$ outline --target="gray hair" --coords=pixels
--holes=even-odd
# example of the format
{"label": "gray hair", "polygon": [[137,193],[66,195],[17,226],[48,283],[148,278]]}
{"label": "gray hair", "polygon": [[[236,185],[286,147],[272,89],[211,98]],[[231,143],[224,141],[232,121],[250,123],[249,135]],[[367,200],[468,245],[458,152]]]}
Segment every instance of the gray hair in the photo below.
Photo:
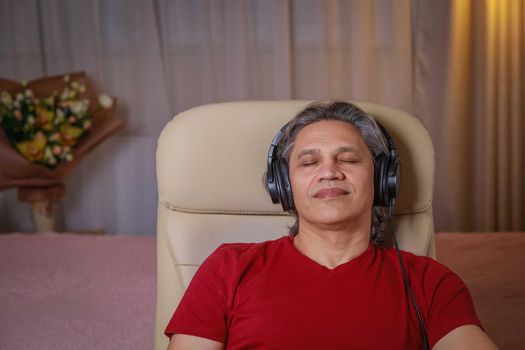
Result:
{"label": "gray hair", "polygon": [[[345,102],[334,102],[328,103],[314,102],[308,106],[298,114],[287,124],[282,138],[278,147],[277,158],[286,160],[286,164],[289,164],[290,154],[298,134],[304,127],[317,122],[325,120],[342,121],[350,124],[358,130],[371,153],[375,163],[375,158],[381,154],[389,154],[387,143],[384,135],[376,121],[368,114],[353,104]],[[385,221],[385,212],[383,207],[374,206],[372,212],[372,217],[371,238],[376,244],[380,244],[384,241]],[[297,210],[294,207],[291,212],[295,218],[295,222],[290,229],[290,233],[296,235],[299,230],[299,223]]]}

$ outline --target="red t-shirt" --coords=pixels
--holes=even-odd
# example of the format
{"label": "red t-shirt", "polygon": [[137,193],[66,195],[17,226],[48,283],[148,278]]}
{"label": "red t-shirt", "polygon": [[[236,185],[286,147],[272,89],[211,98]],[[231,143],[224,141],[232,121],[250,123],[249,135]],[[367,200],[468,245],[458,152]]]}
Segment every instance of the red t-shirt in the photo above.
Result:
{"label": "red t-shirt", "polygon": [[[178,332],[223,342],[226,349],[316,349],[423,349],[418,319],[411,301],[405,289],[396,251],[392,248],[381,248],[372,243],[361,255],[330,270],[301,254],[293,245],[293,237],[283,237],[276,240],[259,243],[223,244],[206,259],[195,275],[165,331],[168,336]],[[413,292],[423,316],[431,348],[442,337],[459,326],[470,324],[481,326],[475,312],[471,297],[465,285],[457,275],[431,258],[401,252]]]}

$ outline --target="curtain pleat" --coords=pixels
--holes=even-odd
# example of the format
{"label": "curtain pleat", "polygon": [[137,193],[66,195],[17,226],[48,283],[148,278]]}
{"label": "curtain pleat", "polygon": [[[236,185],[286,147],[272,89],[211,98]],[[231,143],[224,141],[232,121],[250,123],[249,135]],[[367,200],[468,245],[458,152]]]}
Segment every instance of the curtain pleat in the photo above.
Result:
{"label": "curtain pleat", "polygon": [[524,143],[525,129],[524,118],[525,114],[524,105],[525,66],[524,62],[525,56],[525,26],[523,25],[525,8],[525,2],[514,1],[509,3],[510,41],[510,123],[510,139],[509,146],[511,155],[510,158],[510,179],[509,183],[510,191],[510,230],[522,230],[525,226],[525,189],[524,185],[525,167],[525,141]]}
{"label": "curtain pleat", "polygon": [[481,154],[478,158],[490,175],[480,192],[479,201],[483,203],[486,219],[480,222],[474,222],[475,226],[487,230],[522,230],[524,226],[524,210],[523,203],[525,194],[522,182],[524,174],[523,139],[524,134],[523,123],[523,100],[525,96],[522,87],[524,82],[523,73],[525,68],[522,39],[523,29],[523,1],[486,1],[485,5],[486,25],[486,37],[477,39],[487,41],[485,70],[490,73],[483,98],[491,102],[485,113],[487,138],[480,141],[485,144],[489,155],[487,162]]}
{"label": "curtain pleat", "polygon": [[[523,88],[524,80],[523,12],[524,0],[445,1],[437,2],[424,0],[419,2],[419,29],[426,40],[439,39],[429,46],[418,40],[416,71],[416,104],[423,117],[428,123],[436,148],[436,173],[435,203],[436,227],[444,230],[485,231],[524,230],[524,144],[523,103],[525,96]],[[446,81],[437,78],[442,72],[446,72]],[[440,22],[440,27],[431,27]]]}

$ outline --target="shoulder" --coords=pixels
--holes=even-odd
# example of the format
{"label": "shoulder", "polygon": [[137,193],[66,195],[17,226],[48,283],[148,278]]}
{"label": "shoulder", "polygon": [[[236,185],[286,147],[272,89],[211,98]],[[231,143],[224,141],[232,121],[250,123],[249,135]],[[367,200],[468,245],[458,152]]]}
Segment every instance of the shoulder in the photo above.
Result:
{"label": "shoulder", "polygon": [[226,243],[219,246],[203,263],[200,269],[210,270],[220,275],[238,276],[244,274],[248,271],[251,273],[255,273],[262,269],[270,258],[279,251],[285,243],[288,237],[284,236],[277,239],[256,243]]}
{"label": "shoulder", "polygon": [[[407,252],[401,251],[401,255],[409,280],[411,288],[424,315],[430,344],[433,345],[451,331],[465,325],[475,325],[481,328],[481,324],[476,314],[471,295],[466,285],[460,277],[443,264],[429,257],[420,256]],[[383,249],[384,253],[393,262],[394,258],[399,263],[395,249]]]}
{"label": "shoulder", "polygon": [[256,243],[225,243],[220,245],[209,257],[217,260],[226,259],[242,260],[247,258],[264,256],[270,254],[279,247],[286,238],[288,237],[284,236],[277,239]]}
{"label": "shoulder", "polygon": [[[406,251],[401,250],[400,253],[404,265],[411,275],[414,274],[422,276],[437,278],[449,275],[457,275],[444,265],[430,257],[417,255]],[[381,248],[381,249],[388,260],[398,265],[399,261],[397,253],[395,248]]]}
{"label": "shoulder", "polygon": [[[436,296],[436,291],[440,291],[452,293],[461,289],[468,291],[467,287],[461,277],[441,263],[430,257],[416,255],[412,253],[404,251],[400,251],[403,264],[411,284],[417,289],[418,287],[422,289],[421,292],[427,295],[427,297]],[[389,261],[390,266],[394,266],[395,269],[401,273],[400,269],[399,260],[395,248],[381,248],[384,258]]]}

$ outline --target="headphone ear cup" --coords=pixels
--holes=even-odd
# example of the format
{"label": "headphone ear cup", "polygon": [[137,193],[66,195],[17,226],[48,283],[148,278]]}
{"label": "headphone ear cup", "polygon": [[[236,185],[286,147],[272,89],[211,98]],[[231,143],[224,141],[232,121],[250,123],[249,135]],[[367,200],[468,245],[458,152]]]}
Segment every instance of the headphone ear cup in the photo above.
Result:
{"label": "headphone ear cup", "polygon": [[266,188],[270,195],[271,199],[274,204],[279,203],[280,199],[278,184],[278,171],[273,160],[269,158],[268,168],[265,180],[265,184]]}
{"label": "headphone ear cup", "polygon": [[399,193],[400,166],[397,158],[388,157],[384,155],[381,155],[376,158],[374,173],[374,206],[390,206],[394,198],[396,198]]}
{"label": "headphone ear cup", "polygon": [[387,169],[387,165],[388,159],[384,154],[381,154],[376,157],[374,165],[374,202],[373,206],[385,206],[389,204],[388,195],[386,188],[387,175],[386,173]]}
{"label": "headphone ear cup", "polygon": [[289,178],[288,166],[286,160],[280,160],[279,163],[279,182],[280,186],[281,202],[282,206],[285,211],[290,211],[294,209],[293,195],[292,190],[291,184]]}
{"label": "headphone ear cup", "polygon": [[387,171],[387,179],[386,190],[388,197],[388,203],[398,196],[400,188],[400,165],[396,153],[396,157],[389,160]]}
{"label": "headphone ear cup", "polygon": [[377,123],[383,134],[388,144],[388,154],[380,154],[375,158],[374,171],[374,206],[385,206],[389,207],[393,204],[394,198],[398,197],[400,184],[400,165],[398,153],[393,139],[387,130],[379,123]]}

